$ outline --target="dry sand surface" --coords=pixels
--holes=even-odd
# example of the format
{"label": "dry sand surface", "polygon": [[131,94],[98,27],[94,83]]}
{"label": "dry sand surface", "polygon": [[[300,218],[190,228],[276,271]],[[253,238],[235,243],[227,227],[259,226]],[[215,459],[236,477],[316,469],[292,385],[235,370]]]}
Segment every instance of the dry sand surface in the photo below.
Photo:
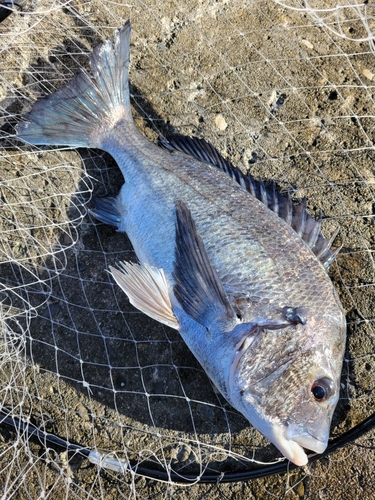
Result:
{"label": "dry sand surface", "polygon": [[[136,260],[126,236],[90,217],[91,196],[116,195],[124,179],[111,157],[96,150],[73,151],[25,147],[12,137],[15,123],[36,98],[50,93],[72,77],[79,67],[87,67],[89,51],[130,17],[132,24],[130,81],[135,124],[150,140],[176,133],[204,137],[236,165],[299,199],[306,196],[310,213],[323,214],[325,235],[341,229],[334,245],[343,247],[330,272],[348,317],[348,341],[343,372],[341,398],[334,417],[332,436],[339,436],[374,412],[375,335],[374,326],[375,268],[372,255],[374,244],[374,57],[367,42],[346,41],[313,20],[308,13],[290,10],[270,0],[247,2],[237,0],[145,1],[45,1],[27,3],[25,15],[14,14],[0,25],[0,251],[0,302],[14,314],[30,306],[36,310],[27,318],[10,321],[4,331],[0,369],[0,397],[5,411],[33,422],[45,430],[87,447],[112,452],[141,464],[161,463],[183,472],[199,473],[199,462],[211,472],[238,471],[280,458],[278,452],[216,393],[208,379],[177,333],[152,321],[131,307],[106,270],[120,260]],[[4,426],[0,431],[0,493],[1,498],[100,499],[237,499],[267,498],[342,499],[373,499],[375,487],[375,454],[372,433],[308,467],[277,476],[227,484],[181,486],[97,469],[79,456],[70,460],[58,447],[47,448]],[[352,38],[363,38],[363,24],[352,12],[340,14],[342,33]],[[330,7],[336,2],[319,2]]]}

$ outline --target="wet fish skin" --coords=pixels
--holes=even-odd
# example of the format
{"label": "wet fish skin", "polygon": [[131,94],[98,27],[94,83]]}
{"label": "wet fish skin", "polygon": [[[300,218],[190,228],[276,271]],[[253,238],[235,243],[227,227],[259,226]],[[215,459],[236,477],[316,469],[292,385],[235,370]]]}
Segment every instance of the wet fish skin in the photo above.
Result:
{"label": "wet fish skin", "polygon": [[[326,449],[332,415],[338,399],[346,329],[344,312],[323,264],[330,259],[325,241],[314,222],[307,218],[303,206],[293,219],[290,206],[275,195],[270,196],[271,210],[268,206],[267,193],[258,186],[258,199],[246,190],[247,180],[225,166],[225,161],[204,150],[204,146],[192,140],[193,153],[188,156],[184,147],[172,143],[168,152],[146,140],[133,125],[129,99],[128,76],[130,23],[115,33],[115,46],[108,40],[91,53],[92,78],[82,71],[68,85],[46,99],[35,104],[31,112],[18,127],[18,137],[32,144],[60,144],[75,147],[95,147],[109,152],[117,162],[126,180],[116,198],[98,201],[94,213],[97,218],[127,232],[141,265],[112,271],[114,277],[135,305],[151,316],[177,329],[223,396],[280,449],[286,458],[301,466],[307,462],[306,448],[319,453]],[[206,154],[213,160],[211,165],[200,161]],[[282,219],[289,220],[296,230]]]}

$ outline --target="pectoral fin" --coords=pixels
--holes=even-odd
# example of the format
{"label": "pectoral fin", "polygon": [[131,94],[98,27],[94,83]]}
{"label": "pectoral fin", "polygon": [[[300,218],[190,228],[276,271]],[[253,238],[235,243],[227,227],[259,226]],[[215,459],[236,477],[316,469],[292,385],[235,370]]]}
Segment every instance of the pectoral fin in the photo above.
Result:
{"label": "pectoral fin", "polygon": [[213,322],[220,322],[222,331],[228,328],[232,329],[237,322],[236,316],[228,300],[220,279],[210,260],[202,240],[198,233],[190,211],[182,201],[176,203],[176,236],[175,259],[173,276],[175,281],[174,290],[174,295],[186,313],[199,323],[211,330]]}
{"label": "pectoral fin", "polygon": [[127,262],[120,262],[120,269],[110,268],[111,273],[116,282],[127,295],[131,304],[150,317],[174,329],[179,329],[179,324],[172,310],[169,296],[168,285],[163,270],[144,264],[134,264]]}

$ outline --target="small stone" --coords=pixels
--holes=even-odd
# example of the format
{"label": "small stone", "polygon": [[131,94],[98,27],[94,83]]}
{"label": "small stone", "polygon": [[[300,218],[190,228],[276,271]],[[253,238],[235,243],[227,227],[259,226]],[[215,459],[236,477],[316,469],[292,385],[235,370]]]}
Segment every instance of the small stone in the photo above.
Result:
{"label": "small stone", "polygon": [[164,394],[165,392],[165,385],[163,381],[158,381],[154,383],[153,394]]}
{"label": "small stone", "polygon": [[56,302],[52,302],[45,307],[41,313],[40,316],[46,319],[52,319],[58,314],[61,309],[60,303]]}
{"label": "small stone", "polygon": [[294,489],[298,496],[302,498],[304,497],[305,491],[304,483],[301,481],[296,485]]}
{"label": "small stone", "polygon": [[201,407],[199,411],[200,411],[201,416],[207,421],[213,421],[215,415],[213,409],[208,406],[205,405]]}
{"label": "small stone", "polygon": [[371,81],[375,80],[374,79],[374,75],[369,69],[365,68],[362,72],[365,77]]}
{"label": "small stone", "polygon": [[82,403],[78,403],[76,406],[76,411],[79,417],[83,420],[87,422],[88,421],[90,421],[90,417],[87,409]]}
{"label": "small stone", "polygon": [[215,120],[215,124],[220,131],[224,131],[227,127],[228,125],[224,118],[221,114],[220,114],[216,116]]}
{"label": "small stone", "polygon": [[312,49],[314,48],[313,44],[309,41],[308,40],[303,38],[302,41],[302,42],[307,48]]}
{"label": "small stone", "polygon": [[187,445],[182,445],[177,455],[177,460],[178,458],[179,462],[185,462],[189,459],[191,452],[191,448]]}

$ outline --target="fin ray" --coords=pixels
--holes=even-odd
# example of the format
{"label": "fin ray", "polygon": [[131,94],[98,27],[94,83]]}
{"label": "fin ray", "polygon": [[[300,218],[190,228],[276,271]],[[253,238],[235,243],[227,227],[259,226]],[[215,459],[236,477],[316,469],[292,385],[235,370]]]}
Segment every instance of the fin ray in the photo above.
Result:
{"label": "fin ray", "polygon": [[108,39],[102,44],[95,48],[90,55],[90,64],[93,78],[81,69],[77,74],[68,84],[46,98],[36,102],[24,121],[20,122],[17,126],[17,135],[21,140],[33,144],[56,145],[65,145],[75,147],[99,147],[106,134],[112,129],[119,120],[126,119],[132,123],[129,96],[128,74],[130,34],[130,24],[128,20],[123,27],[115,32],[115,42],[114,46]]}
{"label": "fin ray", "polygon": [[113,197],[109,197],[97,198],[94,197],[92,200],[95,206],[95,209],[89,209],[89,212],[97,219],[102,222],[113,226],[117,228],[119,227],[121,220],[121,215],[117,207],[117,199]]}
{"label": "fin ray", "polygon": [[213,322],[220,322],[222,329],[231,325],[229,329],[233,329],[236,319],[235,314],[226,296],[224,288],[216,271],[211,263],[203,242],[198,233],[190,209],[180,200],[176,205],[176,238],[175,259],[173,275],[175,280],[174,291],[175,296],[184,310],[188,314],[197,322],[210,329]]}
{"label": "fin ray", "polygon": [[202,162],[215,166],[226,173],[239,184],[289,224],[309,247],[327,271],[338,252],[330,249],[334,238],[325,238],[321,231],[321,218],[317,219],[309,215],[306,206],[306,199],[302,199],[300,203],[294,204],[289,195],[285,196],[276,191],[274,182],[271,188],[266,187],[263,182],[255,179],[249,174],[243,174],[239,168],[234,167],[230,161],[221,156],[214,146],[203,139],[184,136],[175,136],[167,139],[159,136],[159,145],[170,152],[177,151],[187,154]]}
{"label": "fin ray", "polygon": [[168,285],[163,270],[144,264],[135,264],[127,262],[119,262],[119,269],[110,266],[110,271],[116,282],[128,297],[131,304],[148,316],[174,329],[179,329],[179,324],[173,312],[169,296]]}

